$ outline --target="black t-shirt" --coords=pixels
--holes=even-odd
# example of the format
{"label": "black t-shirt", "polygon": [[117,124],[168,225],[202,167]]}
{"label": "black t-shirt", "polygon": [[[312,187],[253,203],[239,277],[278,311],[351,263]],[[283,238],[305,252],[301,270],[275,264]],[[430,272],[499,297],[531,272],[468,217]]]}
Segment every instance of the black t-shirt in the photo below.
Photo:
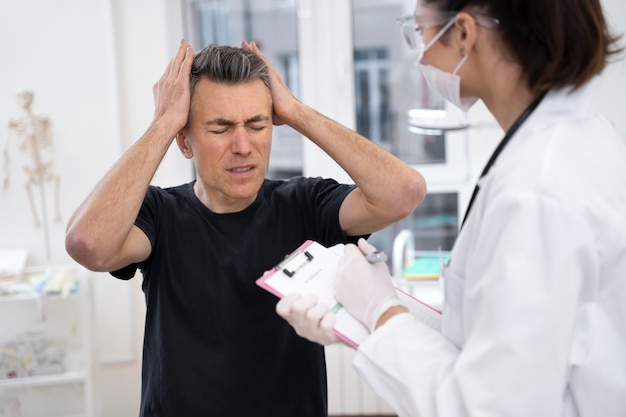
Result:
{"label": "black t-shirt", "polygon": [[111,273],[117,278],[130,279],[138,268],[144,273],[143,288],[147,305],[143,355],[141,416],[216,416],[319,417],[327,415],[327,396],[324,348],[297,336],[289,324],[275,313],[277,298],[256,285],[255,280],[309,238],[328,246],[348,241],[339,224],[338,215],[341,203],[354,186],[341,185],[330,179],[297,177],[288,181],[265,181],[253,205],[238,213],[216,214],[201,203],[193,193],[193,183],[167,189],[150,187],[136,222],[152,243],[152,254],[145,262]]}

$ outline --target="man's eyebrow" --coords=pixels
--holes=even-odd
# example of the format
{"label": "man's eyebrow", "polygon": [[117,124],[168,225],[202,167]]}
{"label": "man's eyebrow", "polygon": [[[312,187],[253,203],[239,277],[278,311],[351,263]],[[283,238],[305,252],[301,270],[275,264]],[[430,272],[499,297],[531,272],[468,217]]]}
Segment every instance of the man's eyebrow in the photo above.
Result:
{"label": "man's eyebrow", "polygon": [[[220,118],[215,118],[217,119],[208,120],[203,124],[207,125],[211,125],[230,126],[237,124],[238,123],[230,119]],[[263,122],[263,121],[267,122],[271,119],[267,116],[263,115],[256,115],[244,120],[244,124],[254,123],[259,122]]]}
{"label": "man's eyebrow", "polygon": [[268,116],[262,115],[256,115],[252,117],[245,120],[245,123],[265,122],[269,122],[270,118]]}
{"label": "man's eyebrow", "polygon": [[215,118],[217,119],[208,120],[203,124],[208,125],[215,125],[228,126],[233,125],[236,123],[233,121],[228,119],[220,118]]}

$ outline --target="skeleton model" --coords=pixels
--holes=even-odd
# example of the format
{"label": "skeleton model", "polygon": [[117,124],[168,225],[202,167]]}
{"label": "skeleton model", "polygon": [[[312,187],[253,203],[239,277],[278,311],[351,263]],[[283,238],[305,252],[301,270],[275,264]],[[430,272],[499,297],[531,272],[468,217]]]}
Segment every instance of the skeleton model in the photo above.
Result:
{"label": "skeleton model", "polygon": [[24,111],[23,116],[9,121],[9,135],[6,142],[4,152],[4,176],[3,187],[7,189],[9,182],[9,160],[8,145],[12,136],[17,136],[20,149],[30,156],[30,164],[26,163],[23,168],[27,177],[26,188],[36,228],[41,226],[40,217],[37,212],[33,191],[34,187],[39,185],[44,223],[46,219],[46,210],[44,184],[49,182],[53,187],[54,197],[55,221],[61,221],[59,202],[59,176],[55,173],[52,160],[44,161],[42,157],[42,151],[53,146],[50,133],[50,121],[45,117],[34,115],[30,109],[35,95],[30,91],[22,91],[17,94],[17,102]]}

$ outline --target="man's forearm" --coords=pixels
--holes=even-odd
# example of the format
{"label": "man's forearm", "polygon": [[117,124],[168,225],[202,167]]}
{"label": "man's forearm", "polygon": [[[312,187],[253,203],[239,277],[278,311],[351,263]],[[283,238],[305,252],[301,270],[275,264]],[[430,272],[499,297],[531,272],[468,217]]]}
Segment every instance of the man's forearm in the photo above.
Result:
{"label": "man's forearm", "polygon": [[73,215],[67,225],[66,247],[71,256],[82,264],[92,265],[92,269],[101,269],[120,249],[133,226],[149,185],[173,139],[168,137],[171,133],[156,123],[113,165]]}
{"label": "man's forearm", "polygon": [[366,209],[380,217],[383,222],[393,222],[405,217],[412,212],[425,196],[426,186],[424,179],[418,171],[364,137],[317,112],[313,109],[300,103],[290,117],[289,125],[310,139],[336,161],[350,176],[358,186],[365,201]]}

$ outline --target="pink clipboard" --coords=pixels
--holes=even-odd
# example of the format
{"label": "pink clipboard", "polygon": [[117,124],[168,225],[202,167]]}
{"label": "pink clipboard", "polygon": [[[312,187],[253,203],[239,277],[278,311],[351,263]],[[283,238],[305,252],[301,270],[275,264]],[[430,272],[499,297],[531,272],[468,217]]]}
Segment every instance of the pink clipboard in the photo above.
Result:
{"label": "pink clipboard", "polygon": [[[307,240],[272,269],[266,272],[255,281],[257,285],[280,298],[290,293],[309,294],[317,295],[318,301],[327,305],[336,316],[334,331],[338,338],[355,348],[370,334],[367,327],[347,312],[334,297],[334,282],[337,275],[337,269],[338,261],[343,252],[343,245],[327,248],[313,240]],[[436,329],[440,327],[441,313],[398,288],[398,295],[405,306],[422,321],[426,324]]]}

